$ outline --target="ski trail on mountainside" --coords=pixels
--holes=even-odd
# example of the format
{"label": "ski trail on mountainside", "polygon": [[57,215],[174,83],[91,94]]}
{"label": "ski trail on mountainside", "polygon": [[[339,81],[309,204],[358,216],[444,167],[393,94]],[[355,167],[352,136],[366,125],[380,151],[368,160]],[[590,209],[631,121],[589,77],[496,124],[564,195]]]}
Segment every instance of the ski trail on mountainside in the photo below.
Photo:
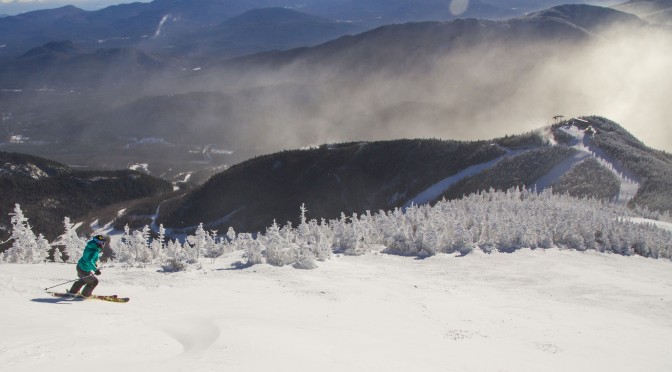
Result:
{"label": "ski trail on mountainside", "polygon": [[[639,188],[639,182],[613,158],[600,149],[592,145],[589,136],[586,136],[586,131],[590,130],[596,133],[596,130],[590,125],[585,130],[581,129],[575,125],[569,125],[559,128],[564,132],[573,137],[575,139],[568,145],[572,148],[576,149],[583,157],[592,156],[619,179],[620,185],[619,193],[614,201],[620,204],[625,204],[635,196]],[[548,175],[543,176],[535,182],[541,192],[540,184],[547,184],[543,187],[548,187],[564,174],[554,168]],[[590,124],[590,122],[577,118],[577,120]]]}
{"label": "ski trail on mountainside", "polygon": [[[552,168],[549,172],[538,179],[532,184],[539,192],[554,184],[576,164],[581,162],[589,157],[593,157],[616,176],[620,183],[619,193],[614,201],[618,203],[626,203],[635,196],[639,188],[639,182],[616,161],[602,150],[591,145],[590,138],[585,134],[588,129],[595,131],[590,125],[585,131],[574,125],[570,125],[559,128],[574,138],[570,143],[569,147],[576,149],[578,153],[566,159]],[[493,167],[503,159],[517,156],[530,150],[517,150],[513,151],[506,149],[507,153],[493,160],[468,167],[454,175],[445,178],[429,187],[405,203],[403,207],[405,209],[414,204],[418,205],[427,203],[435,200],[453,185],[463,179],[474,175]],[[590,124],[587,120],[575,119]]]}
{"label": "ski trail on mountainside", "polygon": [[584,152],[580,152],[576,154],[569,157],[560,163],[554,166],[549,172],[538,179],[533,183],[537,190],[541,191],[549,187],[555,183],[565,174],[576,164],[581,162],[591,156]]}
{"label": "ski trail on mountainside", "polygon": [[506,158],[514,157],[530,150],[529,149],[517,150],[513,151],[505,148],[502,148],[507,151],[507,153],[495,159],[468,167],[461,171],[451,176],[445,178],[431,186],[404,204],[403,208],[405,209],[409,207],[413,204],[418,205],[425,204],[435,200],[453,185],[463,179],[480,173],[494,166],[502,160]]}

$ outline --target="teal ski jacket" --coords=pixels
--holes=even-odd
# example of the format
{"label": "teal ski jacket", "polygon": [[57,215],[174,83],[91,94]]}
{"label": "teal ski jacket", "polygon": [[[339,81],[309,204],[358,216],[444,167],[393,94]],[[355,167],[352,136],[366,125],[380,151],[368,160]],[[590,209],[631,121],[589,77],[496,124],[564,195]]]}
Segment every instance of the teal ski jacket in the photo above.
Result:
{"label": "teal ski jacket", "polygon": [[97,245],[94,240],[88,241],[81,258],[80,258],[78,262],[78,266],[82,271],[89,272],[95,271],[98,269],[96,264],[99,258],[100,253],[103,249]]}

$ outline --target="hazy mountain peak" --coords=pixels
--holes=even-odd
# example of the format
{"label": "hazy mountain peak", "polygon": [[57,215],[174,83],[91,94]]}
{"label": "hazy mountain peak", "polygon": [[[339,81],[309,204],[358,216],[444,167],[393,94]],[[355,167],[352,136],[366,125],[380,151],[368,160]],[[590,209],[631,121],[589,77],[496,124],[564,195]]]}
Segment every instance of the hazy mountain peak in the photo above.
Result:
{"label": "hazy mountain peak", "polygon": [[655,23],[672,24],[672,0],[632,0],[627,2],[613,6],[615,9],[633,14],[643,18],[651,22]]}
{"label": "hazy mountain peak", "polygon": [[643,25],[645,22],[633,15],[609,8],[582,4],[568,4],[555,7],[528,15],[523,18],[558,18],[585,29],[590,30],[611,25],[616,23],[628,25]]}
{"label": "hazy mountain peak", "polygon": [[64,41],[53,41],[45,44],[39,47],[34,48],[25,53],[19,57],[20,59],[31,58],[41,56],[54,56],[52,57],[62,56],[66,55],[69,56],[77,54],[79,51],[75,44],[72,41],[66,40]]}
{"label": "hazy mountain peak", "polygon": [[48,43],[43,46],[44,49],[49,50],[55,52],[62,53],[73,54],[77,52],[77,47],[73,42],[69,40],[63,41],[53,41]]}
{"label": "hazy mountain peak", "polygon": [[38,10],[25,13],[23,13],[17,16],[22,18],[29,19],[33,21],[46,21],[44,22],[52,21],[58,19],[62,17],[69,16],[78,15],[86,12],[85,10],[78,8],[72,5],[67,5],[59,8],[53,9]]}
{"label": "hazy mountain peak", "polygon": [[0,176],[5,177],[17,177],[37,179],[54,176],[60,174],[68,173],[72,170],[59,163],[38,157],[28,155],[13,153],[0,152]]}

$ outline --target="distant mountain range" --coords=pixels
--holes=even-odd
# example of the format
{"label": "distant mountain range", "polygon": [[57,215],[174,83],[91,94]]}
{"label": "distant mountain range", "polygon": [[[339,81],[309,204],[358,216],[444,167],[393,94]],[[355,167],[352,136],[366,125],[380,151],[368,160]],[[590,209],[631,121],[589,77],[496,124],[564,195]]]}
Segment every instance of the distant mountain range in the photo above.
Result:
{"label": "distant mountain range", "polygon": [[[208,64],[236,56],[271,50],[283,50],[320,44],[346,34],[362,31],[362,27],[349,23],[341,23],[284,8],[268,8],[251,10],[217,23],[197,23],[201,18],[194,16],[193,26],[176,28],[172,23],[184,22],[182,18],[165,16],[153,23],[152,30],[133,25],[128,32],[116,24],[110,29],[98,23],[108,19],[103,14],[96,16],[69,6],[57,10],[33,12],[0,20],[0,82],[0,87],[24,87],[28,84],[56,86],[98,86],[109,77],[129,81],[137,81],[139,75],[154,76],[159,72],[178,73],[188,67],[187,71],[203,63]],[[90,22],[63,27],[63,31],[51,31],[49,27],[62,27],[62,17],[85,16]],[[25,37],[35,40],[21,40]]]}
{"label": "distant mountain range", "polygon": [[[386,24],[428,20],[441,21],[458,18],[506,19],[562,3],[554,0],[528,1],[471,0],[459,6],[445,0],[371,0],[367,1],[343,0],[308,0],[296,5],[280,0],[255,0],[251,1],[205,0],[194,1],[174,0],[157,0],[147,3],[121,4],[94,11],[86,11],[70,5],[54,9],[40,10],[0,18],[0,58],[17,56],[32,48],[53,41],[71,40],[89,53],[99,48],[140,47],[174,53],[218,52],[228,56],[272,49],[310,45],[343,35],[366,30]],[[189,40],[200,42],[190,48],[184,42]],[[277,12],[278,8],[285,9],[285,13]],[[314,16],[323,17],[319,23]],[[237,23],[233,30],[230,23]]]}
{"label": "distant mountain range", "polygon": [[[211,47],[230,54],[239,54],[256,51],[260,46],[266,49],[309,45],[300,43],[307,41],[311,44],[355,31],[359,31],[385,23],[419,20],[453,18],[445,1],[410,0],[400,1],[393,5],[388,2],[367,2],[365,6],[357,2],[342,2],[336,1],[329,3],[310,1],[295,9],[285,9],[286,3],[278,0],[236,1],[211,0],[189,1],[156,0],[149,3],[136,3],[116,5],[97,11],[85,11],[70,5],[55,9],[34,11],[0,19],[0,45],[5,45],[0,52],[0,57],[20,54],[31,48],[51,41],[72,40],[86,50],[91,51],[101,47],[138,47],[159,48],[177,45],[178,49],[187,40],[198,40],[202,43],[210,41],[216,45]],[[467,13],[477,17],[514,16],[514,12],[500,10],[474,0]],[[305,12],[323,17],[308,16]]]}
{"label": "distant mountain range", "polygon": [[[50,10],[36,11],[0,19],[0,45],[5,45],[0,52],[0,57],[18,56],[31,48],[52,41],[71,40],[85,51],[92,52],[100,48],[139,47],[149,50],[157,50],[174,54],[193,52],[180,49],[186,41],[209,41],[215,44],[230,43],[225,55],[239,55],[249,51],[248,40],[236,40],[234,30],[227,30],[227,19],[235,24],[238,16],[238,32],[244,32],[246,27],[251,27],[250,31],[255,31],[265,49],[296,44],[303,36],[298,33],[312,27],[317,27],[317,33],[312,36],[312,40],[325,41],[357,29],[348,24],[337,24],[331,21],[316,22],[316,17],[310,17],[296,11],[281,11],[277,8],[261,10],[242,15],[255,8],[241,2],[230,2],[207,0],[193,1],[165,1],[157,0],[151,3],[135,3],[112,6],[98,11],[87,11],[71,6]],[[272,30],[274,24],[285,29],[284,38],[280,38]],[[264,41],[265,36],[283,40],[280,44]],[[288,35],[287,30],[293,30],[298,34]],[[176,43],[178,50],[165,50],[169,47],[175,48]],[[246,19],[248,24],[241,24],[241,19]],[[266,23],[267,29],[259,28]],[[320,25],[326,29],[320,31]],[[252,51],[257,51],[252,44]],[[237,42],[241,47],[235,48]]]}
{"label": "distant mountain range", "polygon": [[607,8],[584,5],[563,5],[521,17],[498,21],[475,19],[460,19],[449,22],[418,22],[384,26],[352,36],[348,36],[311,48],[300,48],[284,51],[263,53],[234,59],[233,64],[247,66],[257,64],[276,66],[298,62],[317,67],[327,64],[349,71],[355,71],[363,69],[367,72],[391,66],[396,69],[405,70],[434,61],[437,56],[444,55],[456,50],[475,47],[486,44],[509,45],[521,45],[527,43],[544,43],[560,47],[564,43],[573,43],[586,40],[613,25],[636,28],[646,27],[646,23],[634,15]]}
{"label": "distant mountain range", "polygon": [[[371,64],[376,67],[401,61],[415,65],[431,62],[428,57],[444,54],[453,49],[485,43],[508,43],[577,41],[614,24],[642,27],[646,23],[635,16],[607,8],[576,5],[566,5],[503,21],[464,19],[451,22],[425,22],[390,25],[352,36],[339,37],[353,32],[361,28],[348,23],[341,23],[283,8],[256,9],[209,26],[193,27],[187,31],[153,30],[157,37],[135,42],[123,37],[112,43],[99,43],[100,38],[96,38],[95,48],[81,40],[53,41],[23,51],[18,57],[0,61],[0,87],[16,89],[47,86],[60,89],[106,87],[132,82],[145,81],[166,74],[172,78],[182,76],[195,69],[218,65],[227,68],[232,65],[228,57],[249,54],[233,61],[233,65],[286,64],[300,59],[315,67],[323,63],[336,64],[344,59],[343,69],[358,70],[362,65]],[[66,16],[83,15],[82,11],[71,6],[52,11],[34,12],[18,16],[23,21],[48,23]],[[105,8],[104,13],[129,15],[121,9]],[[8,39],[19,28],[5,24]],[[7,41],[0,53],[11,53],[12,43]],[[74,33],[89,35],[93,33],[79,30]],[[54,39],[59,32],[52,32],[48,37]],[[154,3],[138,5],[144,9]],[[3,28],[3,19],[0,23],[0,36]],[[108,19],[100,15],[92,19]],[[67,35],[63,34],[58,39],[67,39]],[[121,46],[111,48],[115,43]]]}
{"label": "distant mountain range", "polygon": [[[148,51],[143,46],[89,50],[74,41],[51,41],[0,64],[0,100],[4,125],[0,137],[5,150],[31,153],[75,165],[121,169],[137,163],[148,163],[153,174],[174,180],[191,171],[204,171],[203,176],[252,156],[324,141],[324,133],[348,133],[350,139],[371,138],[373,131],[382,130],[410,136],[409,121],[441,123],[449,121],[472,121],[472,117],[460,117],[454,108],[423,93],[409,94],[409,88],[429,77],[428,73],[445,60],[473,71],[469,74],[448,74],[440,79],[465,78],[465,87],[494,93],[515,90],[519,79],[546,62],[562,58],[591,40],[603,40],[602,30],[615,23],[638,31],[649,24],[632,15],[607,8],[583,5],[566,5],[502,21],[463,19],[446,22],[416,22],[384,26],[363,33],[341,37],[315,46],[259,53],[232,59],[221,58],[233,39],[247,38],[241,46],[254,49],[265,41],[290,46],[288,38],[300,29],[301,43],[309,43],[312,37],[322,38],[320,31],[338,33],[340,23],[282,8],[255,9],[230,18],[201,29],[189,31],[200,37],[181,39],[198,57]],[[166,2],[109,7],[99,12],[82,12],[68,8],[59,11],[103,19],[140,14]],[[378,105],[359,105],[357,96],[383,84],[389,96]],[[486,78],[475,76],[493,68],[508,70],[502,77]],[[39,11],[20,19],[61,19]],[[487,107],[485,100],[477,105],[465,95],[461,106]],[[11,136],[21,134],[30,141],[10,142]],[[473,70],[489,62],[495,65]],[[91,142],[104,137],[104,144]],[[471,93],[481,97],[486,92]],[[174,6],[187,6],[180,1]]]}

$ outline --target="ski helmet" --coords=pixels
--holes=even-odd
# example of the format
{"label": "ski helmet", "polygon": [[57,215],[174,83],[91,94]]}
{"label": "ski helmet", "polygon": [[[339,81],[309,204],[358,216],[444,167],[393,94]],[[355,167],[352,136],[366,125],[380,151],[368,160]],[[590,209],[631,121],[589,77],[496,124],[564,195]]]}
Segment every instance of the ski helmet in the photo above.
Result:
{"label": "ski helmet", "polygon": [[93,237],[94,242],[101,247],[104,246],[108,239],[105,235],[99,234]]}

